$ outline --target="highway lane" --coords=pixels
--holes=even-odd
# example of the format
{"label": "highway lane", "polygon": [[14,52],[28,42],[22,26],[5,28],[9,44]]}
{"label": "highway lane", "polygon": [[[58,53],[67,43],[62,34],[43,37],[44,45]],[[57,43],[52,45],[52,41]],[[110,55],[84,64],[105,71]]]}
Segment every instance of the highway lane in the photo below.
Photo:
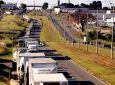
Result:
{"label": "highway lane", "polygon": [[[67,59],[63,56],[62,55],[57,53],[57,52],[46,46],[44,47],[40,47],[39,50],[40,48],[40,52],[45,52],[46,56],[49,57],[50,57],[56,60],[58,64],[57,63],[58,67],[58,71],[59,73],[63,73],[65,76],[69,81],[70,82],[74,81],[74,83],[77,82],[78,83],[79,80],[80,84],[69,84],[70,85],[107,85],[105,83],[93,76],[81,67],[80,65],[72,63],[71,59]],[[87,84],[81,84],[84,83],[87,82]]]}
{"label": "highway lane", "polygon": [[[104,83],[96,78],[86,71],[84,70],[77,64],[76,65],[71,62],[71,59],[64,56],[63,56],[55,51],[55,50],[50,48],[46,45],[47,46],[39,47],[39,52],[45,52],[47,58],[48,57],[52,58],[57,61],[58,65],[57,63],[58,67],[57,71],[60,73],[63,73],[65,76],[69,81],[69,85],[106,85]],[[39,36],[39,31],[38,34]]]}

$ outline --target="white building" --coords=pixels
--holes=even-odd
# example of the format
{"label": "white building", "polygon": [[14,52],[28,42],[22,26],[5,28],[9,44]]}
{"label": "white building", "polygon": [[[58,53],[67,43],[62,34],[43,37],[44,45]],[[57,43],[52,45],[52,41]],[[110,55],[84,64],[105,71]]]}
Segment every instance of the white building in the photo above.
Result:
{"label": "white building", "polygon": [[16,9],[17,8],[17,4],[9,3],[5,4],[1,4],[1,8],[10,9]]}
{"label": "white building", "polygon": [[3,14],[9,15],[14,14],[10,11],[5,11],[5,13]]}
{"label": "white building", "polygon": [[54,10],[55,13],[58,14],[59,14],[61,10],[60,7],[55,7]]}
{"label": "white building", "polygon": [[106,14],[105,19],[106,26],[111,27],[115,25],[115,13],[111,14]]}

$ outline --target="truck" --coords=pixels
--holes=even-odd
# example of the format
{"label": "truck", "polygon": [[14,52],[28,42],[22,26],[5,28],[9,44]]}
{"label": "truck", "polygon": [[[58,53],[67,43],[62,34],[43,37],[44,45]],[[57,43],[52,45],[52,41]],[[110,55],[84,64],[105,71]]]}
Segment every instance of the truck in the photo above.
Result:
{"label": "truck", "polygon": [[22,72],[22,68],[24,68],[24,69],[23,69],[25,73],[25,69],[26,62],[27,62],[29,58],[44,58],[45,57],[45,53],[44,52],[34,53],[24,52],[26,53],[20,53],[16,56],[17,68],[17,74],[19,77],[21,70]]}
{"label": "truck", "polygon": [[[32,85],[48,85],[46,84],[51,85],[68,85],[68,81],[62,73],[57,73],[57,62],[51,58],[38,58],[34,59],[29,59],[27,64],[26,62],[26,69],[28,68],[29,70],[25,73],[29,73],[25,75],[29,75],[25,78],[28,80],[25,81],[28,81],[27,84]],[[29,77],[29,81],[28,78],[28,76]]]}

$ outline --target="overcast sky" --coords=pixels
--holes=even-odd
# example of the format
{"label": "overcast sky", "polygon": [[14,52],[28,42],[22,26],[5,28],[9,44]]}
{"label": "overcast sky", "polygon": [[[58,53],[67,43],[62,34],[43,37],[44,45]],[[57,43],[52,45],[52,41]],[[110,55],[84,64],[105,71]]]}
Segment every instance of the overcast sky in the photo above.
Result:
{"label": "overcast sky", "polygon": [[[44,2],[48,2],[50,7],[58,5],[57,4],[57,0],[8,0],[4,0],[2,1],[9,2],[18,3],[18,5],[22,3],[30,4],[34,4],[34,1],[35,1],[35,4],[38,5],[43,5]],[[97,0],[69,0],[72,1],[70,2],[74,4],[87,3],[91,3],[93,1],[99,1]],[[104,7],[105,6],[110,6],[109,2],[110,3],[111,2],[115,2],[115,0],[99,0],[102,1]],[[60,0],[61,3],[65,3],[63,2],[67,3],[69,1],[67,0]]]}

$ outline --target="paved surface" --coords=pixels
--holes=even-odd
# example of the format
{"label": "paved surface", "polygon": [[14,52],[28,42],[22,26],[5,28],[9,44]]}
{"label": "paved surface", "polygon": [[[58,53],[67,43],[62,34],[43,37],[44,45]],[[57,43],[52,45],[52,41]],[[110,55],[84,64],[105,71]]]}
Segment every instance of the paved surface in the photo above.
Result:
{"label": "paved surface", "polygon": [[46,57],[50,57],[54,59],[58,62],[58,71],[59,73],[63,73],[70,82],[70,84],[68,85],[105,85],[103,82],[94,77],[84,70],[78,65],[78,66],[73,64],[70,59],[65,57],[60,54],[59,54],[54,50],[52,50],[48,47],[40,47],[40,51],[42,52],[46,52],[44,53],[48,56]]}
{"label": "paved surface", "polygon": [[[45,46],[43,47],[39,47],[40,50],[38,51],[43,52],[47,55],[45,56],[52,58],[57,61],[58,65],[57,63],[58,68],[59,69],[57,69],[59,73],[63,73],[65,76],[69,81],[69,85],[105,85],[105,84],[91,75],[85,71],[81,69],[79,65],[74,65],[74,64],[69,61],[71,61],[69,57],[65,57],[60,54],[59,54],[54,50],[48,47],[49,46]],[[36,35],[37,34],[33,34],[33,33],[31,35],[33,39],[35,37],[32,35]],[[36,32],[34,30],[36,30],[36,26],[33,31],[31,32]],[[39,37],[39,34],[38,35]]]}
{"label": "paved surface", "polygon": [[62,55],[57,53],[56,51],[52,49],[47,46],[42,47],[38,48],[40,49],[40,52],[45,52],[46,56],[49,57],[50,57],[57,61],[58,65],[58,71],[59,73],[63,73],[65,76],[69,81],[69,85],[105,85],[103,82],[94,77],[84,70],[82,69],[81,68],[79,65],[75,65],[72,63],[71,62],[70,58],[62,56]]}

